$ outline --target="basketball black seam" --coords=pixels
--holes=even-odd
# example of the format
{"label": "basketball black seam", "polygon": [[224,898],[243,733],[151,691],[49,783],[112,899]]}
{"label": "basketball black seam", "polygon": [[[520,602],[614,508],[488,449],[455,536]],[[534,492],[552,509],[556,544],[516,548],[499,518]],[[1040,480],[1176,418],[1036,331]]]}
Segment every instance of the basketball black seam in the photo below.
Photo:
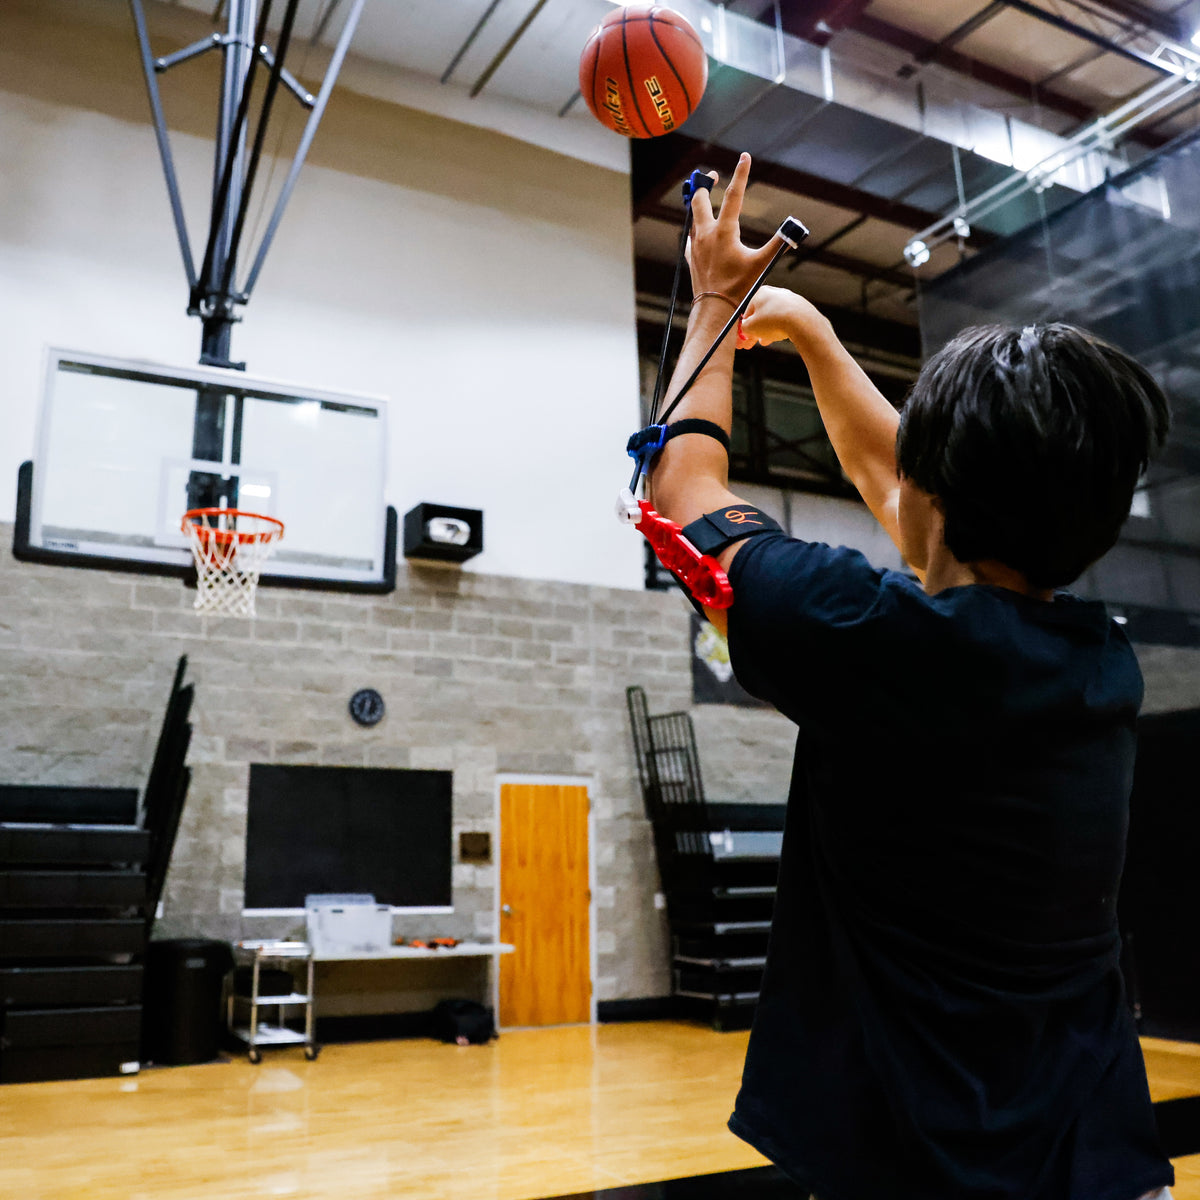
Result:
{"label": "basketball black seam", "polygon": [[625,27],[627,23],[627,14],[622,12],[622,46],[627,78],[631,86],[631,95],[637,115],[642,124],[647,136],[653,136],[649,126],[644,117],[641,113],[637,95],[637,87],[632,74],[629,62]]}
{"label": "basketball black seam", "polygon": [[[702,40],[690,24],[684,25],[678,25],[658,17],[664,24],[686,36],[707,54]],[[634,21],[655,20],[652,9],[650,13],[642,14],[636,14],[630,19]]]}
{"label": "basketball black seam", "polygon": [[[654,27],[654,19],[652,14],[649,18],[651,35],[663,58],[672,71],[684,95],[690,117],[692,110],[692,105],[687,87],[676,69],[672,60],[659,40]],[[671,24],[670,28],[679,28]],[[663,23],[670,25],[669,21]]]}
{"label": "basketball black seam", "polygon": [[597,84],[599,77],[599,59],[603,44],[603,36],[601,33],[596,39],[596,54],[592,69],[592,79],[591,83],[593,112],[599,113],[600,109],[596,96]]}

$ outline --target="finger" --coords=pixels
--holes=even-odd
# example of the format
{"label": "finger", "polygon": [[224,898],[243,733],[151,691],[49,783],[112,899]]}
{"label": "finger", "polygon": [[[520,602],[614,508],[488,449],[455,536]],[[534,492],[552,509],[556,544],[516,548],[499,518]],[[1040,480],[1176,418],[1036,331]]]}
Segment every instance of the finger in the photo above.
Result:
{"label": "finger", "polygon": [[751,160],[749,153],[742,153],[729,184],[726,189],[722,201],[719,220],[724,224],[732,223],[736,224],[739,218],[743,199],[747,183]]}
{"label": "finger", "polygon": [[754,261],[755,269],[763,270],[781,246],[786,244],[785,239],[777,232],[764,246],[754,252]]}
{"label": "finger", "polygon": [[[714,222],[711,201],[711,195],[708,189],[702,188],[696,188],[693,194],[691,202],[691,208],[694,224],[702,224],[706,227]],[[716,181],[718,177],[717,172],[707,172]]]}

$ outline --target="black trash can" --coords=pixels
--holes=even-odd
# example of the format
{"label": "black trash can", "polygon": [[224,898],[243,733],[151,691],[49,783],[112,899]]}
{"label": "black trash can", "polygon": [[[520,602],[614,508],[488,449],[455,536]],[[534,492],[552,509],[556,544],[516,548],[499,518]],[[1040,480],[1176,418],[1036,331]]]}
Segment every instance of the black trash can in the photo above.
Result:
{"label": "black trash can", "polygon": [[143,1061],[164,1065],[181,1065],[207,1062],[217,1057],[223,1036],[221,1001],[224,977],[233,966],[232,950],[228,943],[209,939],[188,938],[151,941],[147,949],[144,977],[143,1025]]}

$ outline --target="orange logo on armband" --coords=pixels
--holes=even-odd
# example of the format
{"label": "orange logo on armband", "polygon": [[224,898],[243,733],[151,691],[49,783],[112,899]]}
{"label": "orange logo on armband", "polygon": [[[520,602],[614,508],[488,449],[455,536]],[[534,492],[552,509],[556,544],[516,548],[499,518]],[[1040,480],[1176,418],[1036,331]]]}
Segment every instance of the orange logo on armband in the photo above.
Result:
{"label": "orange logo on armband", "polygon": [[760,514],[754,511],[744,511],[737,509],[730,509],[723,512],[723,517],[731,523],[741,525],[739,524],[749,523],[761,525]]}

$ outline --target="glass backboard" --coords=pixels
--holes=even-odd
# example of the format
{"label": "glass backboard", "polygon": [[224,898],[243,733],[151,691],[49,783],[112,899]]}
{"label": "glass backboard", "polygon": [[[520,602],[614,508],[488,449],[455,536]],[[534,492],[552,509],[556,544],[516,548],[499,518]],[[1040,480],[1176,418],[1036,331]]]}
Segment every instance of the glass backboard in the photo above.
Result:
{"label": "glass backboard", "polygon": [[264,583],[343,587],[349,590],[389,590],[395,575],[395,514],[385,506],[386,402],[380,398],[331,392],[248,376],[239,371],[206,367],[173,367],[53,349],[49,350],[35,460],[22,470],[17,534],[19,558],[185,575],[192,561],[180,523],[186,510],[202,507],[235,508],[283,520],[286,531],[262,576]]}

